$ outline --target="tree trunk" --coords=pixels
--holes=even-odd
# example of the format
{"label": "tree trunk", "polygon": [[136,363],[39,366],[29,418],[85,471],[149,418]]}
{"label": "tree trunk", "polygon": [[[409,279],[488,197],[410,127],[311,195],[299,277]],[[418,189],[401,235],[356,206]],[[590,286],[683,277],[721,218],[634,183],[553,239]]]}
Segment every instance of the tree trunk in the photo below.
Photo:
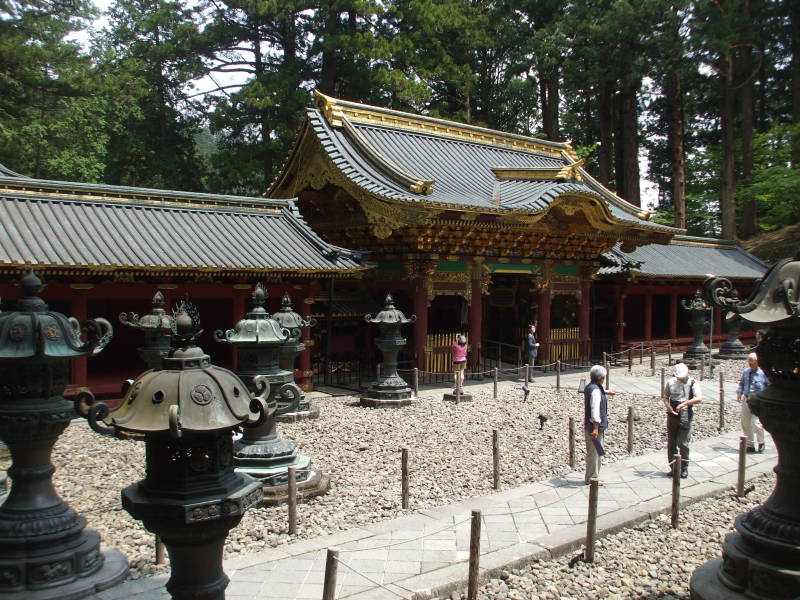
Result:
{"label": "tree trunk", "polygon": [[[752,49],[748,46],[743,46],[741,50],[739,65],[739,119],[741,131],[741,182],[744,187],[752,184],[753,160],[753,70]],[[757,231],[757,209],[755,197],[749,197],[742,207],[741,236],[744,240],[755,235]],[[743,5],[745,16],[749,16],[749,3],[745,1]]]}
{"label": "tree trunk", "polygon": [[612,180],[613,140],[613,86],[610,81],[605,80],[600,83],[598,97],[599,142],[600,146],[598,153],[598,180],[607,186]]}
{"label": "tree trunk", "polygon": [[321,73],[320,74],[320,88],[323,93],[331,95],[336,95],[336,84],[338,76],[338,50],[333,40],[336,34],[338,25],[338,13],[333,7],[330,1],[326,3],[327,7],[324,19],[324,32]]}
{"label": "tree trunk", "polygon": [[734,106],[732,87],[732,59],[730,51],[721,56],[722,67],[720,75],[721,89],[720,123],[721,131],[722,158],[720,176],[721,180],[720,197],[721,227],[721,234],[723,239],[735,239],[736,234],[735,219],[736,214],[734,192],[734,172],[735,140],[733,124]]}
{"label": "tree trunk", "polygon": [[668,76],[667,89],[667,95],[669,111],[668,143],[672,159],[672,198],[675,215],[675,227],[686,228],[687,222],[685,191],[685,166],[684,143],[684,96],[682,75],[676,70]]}
{"label": "tree trunk", "polygon": [[621,160],[623,176],[622,186],[619,187],[622,197],[628,202],[637,206],[641,206],[639,174],[638,109],[637,102],[640,79],[624,84],[621,94],[621,105],[622,111],[620,117],[622,128],[622,138],[617,142],[622,144]]}
{"label": "tree trunk", "polygon": [[792,112],[791,121],[794,127],[791,143],[791,161],[794,168],[800,167],[800,7],[797,2],[789,3],[790,9],[791,54],[790,70],[791,78]]}
{"label": "tree trunk", "polygon": [[553,141],[557,141],[559,134],[559,118],[558,114],[559,106],[559,73],[557,68],[546,72],[539,70],[539,91],[542,114],[542,128],[546,138]]}

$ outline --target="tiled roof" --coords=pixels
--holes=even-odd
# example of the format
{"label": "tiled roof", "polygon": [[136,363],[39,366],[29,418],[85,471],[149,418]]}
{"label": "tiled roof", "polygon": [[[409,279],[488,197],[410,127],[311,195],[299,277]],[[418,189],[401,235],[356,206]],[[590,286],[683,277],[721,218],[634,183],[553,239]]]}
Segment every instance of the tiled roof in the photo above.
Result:
{"label": "tiled roof", "polygon": [[237,271],[319,273],[350,272],[364,269],[359,254],[327,244],[309,228],[291,200],[273,200],[177,192],[13,178],[0,176],[0,265],[33,265],[107,271],[119,268],[165,271]]}
{"label": "tiled roof", "polygon": [[601,257],[603,265],[599,271],[600,275],[613,276],[627,273],[643,278],[669,277],[676,278],[704,279],[708,274],[735,279],[754,279],[762,277],[767,269],[765,263],[743,249],[738,242],[725,240],[687,236],[675,236],[669,245],[653,244],[642,246],[631,252],[622,252],[619,244]]}
{"label": "tiled roof", "polygon": [[[546,211],[557,197],[569,194],[594,198],[604,205],[613,219],[636,228],[671,235],[683,231],[646,220],[641,209],[622,200],[595,180],[575,162],[575,157],[568,145],[508,134],[461,124],[322,97],[349,113],[332,117],[324,109],[312,108],[307,110],[308,124],[331,161],[354,184],[371,193],[387,199],[465,210],[483,210],[495,213],[508,211],[534,213]],[[572,167],[571,175],[558,174],[559,170]],[[417,122],[419,128],[409,127],[407,122]]]}

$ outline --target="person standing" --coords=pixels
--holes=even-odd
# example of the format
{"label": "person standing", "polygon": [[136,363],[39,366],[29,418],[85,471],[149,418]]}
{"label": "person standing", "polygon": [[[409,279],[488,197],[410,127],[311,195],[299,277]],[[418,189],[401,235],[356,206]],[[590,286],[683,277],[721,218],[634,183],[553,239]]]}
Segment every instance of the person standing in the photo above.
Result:
{"label": "person standing", "polygon": [[[667,429],[668,441],[667,445],[668,463],[671,463],[677,450],[680,450],[681,460],[680,477],[684,478],[688,477],[689,447],[692,434],[692,425],[694,414],[693,406],[702,401],[702,392],[698,381],[689,375],[689,369],[685,363],[679,362],[673,366],[673,376],[668,380],[662,393],[662,399],[667,409]],[[671,476],[674,471],[670,470],[667,475]]]}
{"label": "person standing", "polygon": [[528,365],[533,367],[538,354],[539,343],[537,342],[536,335],[536,326],[531,323],[527,337],[528,359]]}
{"label": "person standing", "polygon": [[612,389],[607,391],[603,388],[607,372],[602,365],[594,365],[590,370],[590,383],[584,388],[584,430],[586,446],[586,453],[585,484],[589,485],[592,478],[598,478],[601,464],[601,457],[595,444],[595,440],[599,442],[601,448],[604,437],[604,433],[608,426],[608,411],[607,396],[617,393]]}
{"label": "person standing", "polygon": [[[743,432],[747,439],[747,452],[752,453],[756,452],[763,453],[765,448],[764,437],[764,429],[760,421],[751,411],[747,401],[749,397],[762,391],[770,384],[768,379],[759,365],[757,353],[750,353],[747,358],[748,366],[744,370],[737,388],[737,401],[741,402],[741,424]],[[755,444],[756,439],[758,443],[757,451]]]}
{"label": "person standing", "polygon": [[459,393],[459,389],[463,394],[463,388],[468,347],[466,338],[463,334],[458,334],[451,348],[452,354],[452,359],[454,374],[454,394]]}

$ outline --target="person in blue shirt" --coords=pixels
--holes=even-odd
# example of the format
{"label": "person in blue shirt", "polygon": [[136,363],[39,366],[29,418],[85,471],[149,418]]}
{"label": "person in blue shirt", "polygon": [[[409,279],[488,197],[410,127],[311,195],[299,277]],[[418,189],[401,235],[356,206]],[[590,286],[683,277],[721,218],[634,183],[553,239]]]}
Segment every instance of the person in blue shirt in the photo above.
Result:
{"label": "person in blue shirt", "polygon": [[608,425],[608,416],[607,395],[613,395],[617,392],[613,389],[605,390],[603,386],[605,382],[606,374],[605,368],[600,365],[594,365],[590,370],[590,382],[584,389],[585,410],[584,419],[584,431],[586,446],[586,457],[585,482],[588,486],[593,478],[598,478],[601,460],[593,440],[599,440],[601,447],[605,431]]}
{"label": "person in blue shirt", "polygon": [[[741,404],[741,424],[743,432],[747,439],[747,452],[752,453],[756,452],[763,453],[765,448],[764,437],[764,429],[760,421],[751,411],[747,401],[749,397],[764,390],[770,383],[763,371],[759,366],[757,353],[749,353],[748,358],[748,366],[744,370],[737,388],[737,399]],[[756,439],[758,444],[757,451],[755,444]]]}

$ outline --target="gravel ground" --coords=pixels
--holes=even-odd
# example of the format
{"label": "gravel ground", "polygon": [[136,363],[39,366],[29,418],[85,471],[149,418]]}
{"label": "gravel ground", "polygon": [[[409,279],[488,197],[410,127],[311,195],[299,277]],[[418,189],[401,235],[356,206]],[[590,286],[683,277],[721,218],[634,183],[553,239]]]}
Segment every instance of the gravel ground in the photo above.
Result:
{"label": "gravel ground", "polygon": [[[775,482],[774,473],[757,479],[754,492],[741,499],[729,493],[693,504],[681,512],[680,528],[671,529],[669,515],[663,515],[602,539],[596,543],[594,565],[578,562],[571,568],[569,564],[574,555],[568,555],[554,560],[537,562],[522,568],[503,571],[498,578],[490,580],[479,589],[477,597],[482,600],[543,600],[547,599],[574,600],[690,600],[689,581],[695,569],[710,559],[721,556],[721,544],[726,534],[732,530],[735,516],[764,502],[773,490]],[[451,598],[461,598],[454,592]]]}
{"label": "gravel ground", "polygon": [[[571,415],[580,423],[583,409],[581,398],[573,391],[534,387],[528,402],[523,402],[519,382],[500,382],[498,402],[493,401],[491,384],[474,389],[474,402],[454,405],[421,390],[421,398],[410,407],[399,409],[365,409],[358,406],[354,398],[320,398],[321,418],[278,426],[282,436],[296,441],[302,452],[311,456],[315,467],[331,477],[331,490],[323,496],[306,500],[298,507],[298,536],[287,536],[287,507],[265,507],[250,510],[227,538],[226,558],[404,515],[400,505],[400,447],[410,448],[411,475],[410,490],[412,512],[490,493],[492,480],[491,430],[501,430],[503,488],[567,474],[567,422]],[[56,466],[55,485],[62,497],[87,518],[89,526],[101,532],[105,545],[118,548],[130,561],[134,577],[167,569],[153,564],[153,536],[120,508],[120,489],[144,477],[144,448],[141,442],[105,438],[90,431],[83,421],[75,421],[58,441],[52,459]],[[666,446],[663,405],[654,397],[620,394],[610,399],[610,428],[606,436],[607,460],[613,461],[626,456],[627,429],[624,421],[628,405],[634,405],[641,420],[636,422],[635,451],[643,454]],[[695,439],[717,435],[718,403],[713,399],[696,411]],[[738,404],[727,404],[726,422],[730,428],[738,428]],[[583,468],[583,444],[579,437],[576,446],[576,469]],[[537,416],[540,411],[550,418],[540,432]]]}
{"label": "gravel ground", "polygon": [[[709,377],[708,371],[706,371],[705,380],[709,382],[712,378],[715,383],[718,382],[720,369],[723,373],[723,380],[727,382],[739,383],[743,369],[748,366],[746,359],[729,360],[715,361],[719,364],[715,368],[713,375]],[[624,376],[645,377],[650,377],[651,375],[649,356],[645,356],[642,365],[638,361],[638,355],[635,354],[631,372],[627,372],[627,359],[617,366],[612,366],[612,385],[614,375]],[[670,377],[672,373],[672,368],[667,363],[666,355],[662,356],[658,355],[656,362],[656,371],[655,376],[660,378],[660,369],[665,367],[665,377]],[[699,377],[699,368],[690,370],[690,374],[695,377]]]}

